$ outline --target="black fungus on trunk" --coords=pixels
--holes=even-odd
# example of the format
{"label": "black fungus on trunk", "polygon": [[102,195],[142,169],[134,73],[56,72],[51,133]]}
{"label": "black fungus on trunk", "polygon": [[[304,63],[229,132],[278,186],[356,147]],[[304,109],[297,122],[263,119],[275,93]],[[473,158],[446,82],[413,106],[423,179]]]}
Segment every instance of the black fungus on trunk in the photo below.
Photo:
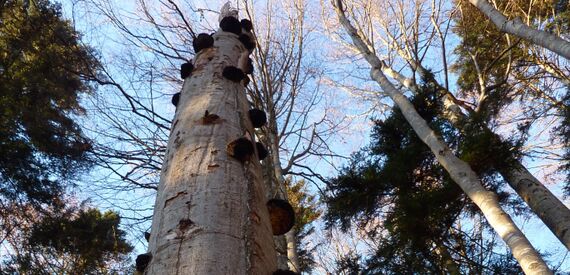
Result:
{"label": "black fungus on trunk", "polygon": [[182,64],[180,70],[180,74],[182,79],[185,79],[190,76],[194,68],[192,63],[190,62]]}
{"label": "black fungus on trunk", "polygon": [[251,21],[247,19],[243,19],[240,21],[241,25],[241,26],[245,31],[250,32],[252,31],[253,27],[253,25]]}
{"label": "black fungus on trunk", "polygon": [[282,235],[288,232],[294,226],[295,222],[295,214],[293,209],[291,205],[287,201],[280,199],[271,199],[266,204],[270,215],[270,219],[272,227],[273,235]]}
{"label": "black fungus on trunk", "polygon": [[176,107],[177,107],[180,97],[181,93],[179,93],[181,92],[177,93],[172,96],[171,103]]}
{"label": "black fungus on trunk", "polygon": [[256,46],[255,41],[251,38],[253,37],[251,34],[243,33],[239,35],[239,40],[244,46],[247,50],[251,52]]}
{"label": "black fungus on trunk", "polygon": [[234,66],[227,66],[229,67],[225,67],[222,73],[223,76],[228,79],[234,82],[239,82],[245,78],[246,77],[242,70]]}
{"label": "black fungus on trunk", "polygon": [[222,31],[229,32],[233,33],[237,35],[240,35],[242,26],[241,25],[240,21],[236,18],[232,16],[226,16],[228,17],[224,17],[220,22],[219,25],[222,30]]}
{"label": "black fungus on trunk", "polygon": [[253,143],[248,139],[244,137],[235,140],[229,143],[226,147],[226,148],[228,155],[242,162],[244,162],[250,160],[252,155],[253,155],[254,151]]}
{"label": "black fungus on trunk", "polygon": [[212,47],[214,45],[214,41],[213,37],[209,34],[205,33],[201,33],[194,39],[193,44],[194,51],[197,55],[201,50]]}
{"label": "black fungus on trunk", "polygon": [[256,142],[256,146],[258,158],[260,161],[265,159],[268,155],[269,153],[265,146],[260,142]]}
{"label": "black fungus on trunk", "polygon": [[140,272],[144,272],[144,271],[148,265],[152,258],[152,256],[150,252],[148,253],[138,255],[135,262],[136,266],[136,270]]}
{"label": "black fungus on trunk", "polygon": [[247,74],[253,74],[254,68],[253,64],[253,60],[250,58],[249,57],[247,63],[244,73]]}
{"label": "black fungus on trunk", "polygon": [[251,121],[254,128],[259,128],[266,124],[267,122],[267,117],[265,112],[259,109],[254,108],[254,109],[249,110],[248,112],[250,120]]}

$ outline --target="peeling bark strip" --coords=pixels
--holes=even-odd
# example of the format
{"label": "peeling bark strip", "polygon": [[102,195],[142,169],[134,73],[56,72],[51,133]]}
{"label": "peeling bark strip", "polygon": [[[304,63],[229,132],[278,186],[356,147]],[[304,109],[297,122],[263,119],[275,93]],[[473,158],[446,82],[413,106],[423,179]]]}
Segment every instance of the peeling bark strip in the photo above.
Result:
{"label": "peeling bark strip", "polygon": [[176,125],[170,136],[166,158],[170,162],[163,164],[154,211],[149,249],[152,259],[145,270],[145,274],[193,274],[208,275],[231,274],[270,274],[277,269],[275,251],[273,246],[272,231],[261,178],[261,169],[255,153],[242,162],[224,153],[227,144],[244,136],[252,136],[253,129],[248,116],[249,105],[242,85],[223,78],[222,73],[225,67],[237,66],[239,57],[248,51],[238,39],[236,34],[220,30],[212,36],[206,35],[199,36],[194,46],[197,54],[193,60],[193,71],[185,79],[175,116]]}
{"label": "peeling bark strip", "polygon": [[370,73],[372,78],[380,85],[382,89],[395,103],[400,109],[405,118],[421,140],[428,146],[444,169],[449,173],[451,177],[480,209],[491,226],[508,246],[526,274],[552,274],[549,268],[506,212],[499,205],[496,194],[485,189],[476,174],[469,165],[455,156],[448,147],[417,112],[408,99],[404,96],[391,84],[382,71],[383,64],[369,49],[358,34],[357,30],[352,26],[344,13],[342,0],[335,0],[333,3],[340,22],[347,31],[354,44],[372,66]]}
{"label": "peeling bark strip", "polygon": [[510,20],[497,10],[486,0],[469,0],[469,2],[480,10],[487,17],[488,17],[501,32],[512,34],[519,37],[550,50],[570,60],[570,42],[563,39],[553,34],[532,28],[523,23],[521,19],[517,18]]}

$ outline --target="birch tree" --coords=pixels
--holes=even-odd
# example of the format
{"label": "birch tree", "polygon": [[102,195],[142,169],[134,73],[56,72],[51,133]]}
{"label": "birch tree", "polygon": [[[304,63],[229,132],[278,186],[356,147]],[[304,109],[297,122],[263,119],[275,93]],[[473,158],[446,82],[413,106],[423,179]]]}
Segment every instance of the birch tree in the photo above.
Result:
{"label": "birch tree", "polygon": [[570,60],[570,42],[545,31],[534,29],[523,23],[523,21],[518,17],[510,20],[486,0],[469,0],[470,3],[476,7],[492,21],[500,31],[512,34],[518,37],[520,37],[550,50]]}
{"label": "birch tree", "polygon": [[[502,102],[508,102],[511,98],[529,93],[527,87],[535,85],[528,81],[536,81],[537,75],[543,75],[540,71],[528,71],[517,64],[517,60],[531,58],[541,64],[542,57],[527,54],[527,50],[518,51],[518,44],[506,38],[505,45],[498,46],[498,50],[484,49],[482,41],[471,43],[469,38],[464,38],[463,46],[458,46],[456,53],[467,52],[474,58],[458,62],[454,67],[461,72],[460,93],[469,94],[468,78],[463,71],[476,71],[477,77],[472,89],[476,91],[473,101],[457,98],[449,89],[450,66],[447,61],[449,53],[446,49],[451,23],[450,19],[443,14],[441,3],[433,2],[428,6],[405,7],[400,4],[385,6],[394,8],[391,14],[397,20],[388,20],[373,13],[366,14],[367,18],[359,28],[359,33],[364,36],[365,29],[370,30],[375,23],[384,35],[374,36],[388,49],[404,61],[411,75],[407,78],[401,70],[391,69],[395,61],[390,60],[391,66],[377,58],[383,65],[383,72],[413,93],[417,93],[416,74],[425,77],[443,93],[442,99],[446,110],[443,116],[465,135],[487,136],[489,143],[508,148],[512,146],[484,123],[476,122],[476,117],[493,115],[493,98],[497,98],[502,86],[509,86],[517,91],[501,97]],[[570,248],[569,229],[570,210],[555,196],[513,155],[505,154],[495,162],[488,160],[505,180],[510,185],[566,247]],[[458,33],[472,32],[474,37],[482,37],[473,26],[481,27],[474,19],[466,20],[465,17],[473,17],[473,11],[459,5],[459,9],[455,11],[454,15],[467,23],[458,23],[454,28]],[[423,66],[422,61],[433,47],[435,55],[441,50],[443,83],[438,82],[434,76]],[[546,109],[562,106],[558,95],[551,93],[545,96],[553,103]],[[549,10],[545,7],[528,7],[534,13],[527,15],[530,19],[539,17],[537,10]],[[375,49],[373,41],[366,40],[370,48]],[[491,60],[481,61],[485,56],[489,56]],[[486,30],[487,35],[491,35],[493,30]],[[420,29],[424,31],[424,35],[417,33]],[[545,93],[539,93],[539,99]],[[550,90],[559,85],[554,84]],[[410,19],[405,18],[410,14]]]}
{"label": "birch tree", "polygon": [[[236,67],[249,53],[235,33],[219,30],[213,36],[214,46],[198,52],[193,62],[194,68],[190,77],[186,78],[173,122],[154,211],[149,250],[152,258],[146,270],[146,274],[269,274],[276,270],[276,262],[269,219],[259,163],[252,151],[240,152],[241,146],[253,148],[253,127],[247,115],[249,106],[242,84],[222,77],[222,72],[230,66]],[[237,11],[222,9],[220,22],[232,15],[237,17]],[[216,115],[215,120],[207,122],[204,118],[209,115]]]}
{"label": "birch tree", "polygon": [[[567,232],[570,227],[570,210],[555,196],[518,160],[512,157],[507,156],[501,162],[508,165],[497,165],[498,172],[529,206],[532,210],[558,238],[566,247],[570,249],[570,236]],[[430,81],[445,93],[443,99],[447,112],[443,115],[457,128],[464,132],[472,126],[474,120],[460,110],[465,110],[472,117],[491,109],[487,103],[499,87],[508,81],[510,85],[517,86],[517,82],[508,80],[511,69],[511,64],[505,66],[506,73],[502,71],[498,73],[506,76],[497,78],[492,75],[493,67],[488,67],[501,62],[496,59],[490,60],[488,66],[478,58],[476,53],[471,53],[474,58],[475,66],[479,81],[476,89],[478,93],[478,99],[476,107],[471,107],[455,97],[448,89],[448,85],[442,85],[433,76]],[[398,45],[399,55],[407,61],[413,69],[421,75],[429,75],[421,62],[409,54],[405,54],[404,47],[392,39],[393,44]],[[418,89],[412,79],[407,78],[401,74],[387,68],[384,71],[413,92]],[[480,124],[482,128],[478,132],[490,134],[491,143],[507,145],[503,139],[484,124]],[[516,58],[516,54],[507,53],[508,62]],[[507,44],[503,47],[508,51],[516,46]],[[432,21],[435,25],[436,16],[432,15]],[[440,35],[441,43],[446,43]],[[461,10],[461,14],[470,12]],[[517,74],[517,80],[523,77]],[[556,99],[553,106],[558,105]],[[433,27],[439,29],[438,24]],[[473,21],[468,21],[473,25]]]}
{"label": "birch tree", "polygon": [[401,110],[404,116],[423,142],[428,145],[440,163],[454,180],[482,211],[490,224],[510,248],[514,256],[519,262],[525,273],[530,274],[539,273],[552,274],[538,253],[510,218],[508,214],[504,212],[498,202],[495,194],[485,190],[476,174],[467,164],[456,157],[449,148],[429,127],[409,102],[388,80],[382,72],[383,65],[358,34],[358,30],[353,27],[345,15],[342,1],[338,0],[333,2],[336,11],[340,22],[350,36],[355,46],[369,63],[373,66],[370,72],[371,78],[378,82],[384,91],[395,103]]}

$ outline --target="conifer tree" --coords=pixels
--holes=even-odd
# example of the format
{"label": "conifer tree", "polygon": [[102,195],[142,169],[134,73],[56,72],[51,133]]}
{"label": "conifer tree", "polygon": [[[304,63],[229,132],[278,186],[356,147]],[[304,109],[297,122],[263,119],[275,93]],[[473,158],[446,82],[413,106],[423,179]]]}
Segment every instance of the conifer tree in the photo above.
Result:
{"label": "conifer tree", "polygon": [[439,162],[443,166],[450,176],[479,208],[493,228],[509,247],[525,273],[542,272],[546,274],[552,273],[545,262],[505,211],[499,205],[496,194],[485,189],[477,175],[468,164],[458,158],[434,131],[429,127],[406,97],[399,92],[388,80],[382,70],[384,64],[375,55],[359,35],[359,31],[353,27],[346,17],[342,0],[337,0],[333,3],[340,22],[350,36],[353,43],[371,66],[370,75],[372,79],[379,83],[384,93],[389,96],[400,109],[409,124],[424,143],[428,146]]}
{"label": "conifer tree", "polygon": [[87,82],[96,70],[98,65],[91,50],[80,42],[80,34],[75,31],[69,22],[63,19],[59,6],[46,0],[30,1],[10,0],[0,3],[0,156],[0,196],[10,201],[27,201],[36,205],[44,203],[52,205],[63,192],[69,179],[86,168],[90,161],[87,154],[91,147],[91,143],[72,117],[85,113],[79,103],[80,94],[93,91]]}

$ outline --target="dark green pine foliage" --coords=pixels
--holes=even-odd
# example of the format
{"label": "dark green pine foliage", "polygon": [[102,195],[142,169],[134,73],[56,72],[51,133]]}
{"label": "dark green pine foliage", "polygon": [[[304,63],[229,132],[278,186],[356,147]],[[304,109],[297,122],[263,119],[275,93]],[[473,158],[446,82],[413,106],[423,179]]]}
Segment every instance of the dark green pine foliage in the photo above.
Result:
{"label": "dark green pine foliage", "polygon": [[361,260],[359,256],[355,254],[351,253],[352,254],[345,255],[340,259],[335,262],[336,268],[336,272],[337,274],[341,274],[356,275],[361,274],[362,270],[362,268],[360,262]]}
{"label": "dark green pine foliage", "polygon": [[0,1],[0,196],[10,200],[27,201],[33,203],[52,203],[65,187],[65,180],[74,175],[89,163],[87,153],[91,147],[90,142],[84,135],[74,120],[74,116],[84,113],[78,102],[80,93],[90,92],[91,88],[84,83],[97,67],[97,62],[92,56],[91,50],[80,43],[80,36],[62,16],[59,6],[44,0],[27,1],[15,0]]}
{"label": "dark green pine foliage", "polygon": [[49,270],[64,274],[111,274],[111,266],[120,262],[126,254],[132,251],[132,247],[125,240],[126,231],[119,229],[120,218],[117,213],[109,211],[102,213],[96,209],[87,209],[72,213],[67,213],[52,217],[48,217],[33,226],[25,243],[20,244],[23,253],[14,258],[7,266],[20,274],[50,274]]}
{"label": "dark green pine foliage", "polygon": [[[459,92],[465,97],[478,102],[477,110],[479,119],[483,119],[487,122],[492,122],[503,108],[512,103],[517,99],[524,103],[519,108],[525,108],[526,115],[532,120],[546,112],[552,107],[550,102],[546,101],[542,104],[536,104],[544,99],[533,87],[547,92],[552,89],[549,81],[542,81],[549,76],[536,64],[536,59],[544,59],[533,50],[537,47],[531,42],[504,34],[484,15],[475,7],[466,0],[454,0],[456,4],[462,8],[451,17],[454,21],[453,32],[461,39],[461,43],[453,50],[457,57],[452,66],[452,70],[459,76],[457,83]],[[537,1],[515,0],[498,0],[493,2],[499,10],[511,19],[517,17],[522,18],[533,27],[562,36],[568,33],[568,22],[570,18],[568,0],[547,0]],[[482,83],[485,87],[485,94],[481,95]],[[524,100],[532,100],[533,104],[525,104]],[[555,93],[549,93],[553,98]]]}
{"label": "dark green pine foliage", "polygon": [[[342,170],[339,176],[331,180],[327,190],[330,195],[326,201],[328,208],[325,217],[328,226],[340,225],[341,229],[347,229],[354,224],[367,232],[369,238],[377,244],[376,253],[372,255],[364,255],[360,259],[353,254],[339,265],[339,271],[360,262],[363,264],[357,267],[363,274],[428,274],[445,272],[444,258],[433,250],[438,246],[457,258],[460,250],[448,249],[452,247],[470,247],[462,244],[470,240],[455,241],[457,233],[452,233],[450,229],[465,210],[471,211],[476,210],[459,188],[437,162],[429,148],[419,139],[398,108],[394,108],[388,119],[374,121],[374,125],[371,145],[353,156],[349,165]],[[479,172],[488,172],[488,166],[484,165],[484,156],[467,150],[478,150],[478,146],[484,146],[470,139],[468,145],[459,136],[458,132],[447,122],[437,117],[442,108],[438,93],[431,85],[423,84],[421,93],[413,98],[412,102],[419,113],[429,124],[456,151],[460,150],[476,164],[480,166]],[[495,177],[489,176],[490,182],[496,184],[490,188],[498,190]],[[505,258],[500,255],[485,263],[489,266],[493,261]]]}
{"label": "dark green pine foliage", "polygon": [[[492,160],[485,162],[476,159],[475,162],[487,167],[474,166],[474,170],[488,170],[490,165],[495,165],[495,170],[505,171],[513,160],[520,158],[519,150],[533,123],[557,110],[562,118],[561,124],[552,139],[562,139],[568,147],[570,132],[568,125],[568,108],[569,104],[568,87],[562,84],[554,90],[548,74],[544,74],[537,64],[536,60],[545,59],[532,50],[536,46],[525,40],[511,37],[509,45],[508,36],[500,32],[494,24],[466,0],[456,0],[462,12],[455,14],[453,31],[462,41],[455,50],[458,57],[452,68],[459,76],[458,82],[460,93],[475,98],[481,97],[477,70],[473,61],[473,54],[477,61],[484,83],[488,89],[487,97],[478,109],[478,113],[471,114],[472,127],[468,130],[475,144],[468,145],[477,147],[487,151],[500,147],[499,154],[489,153],[482,155]],[[521,0],[501,0],[494,2],[499,10],[510,18],[520,17],[529,22],[532,27],[545,30],[563,37],[570,32],[570,2],[566,0],[527,1]],[[488,132],[483,131],[477,132],[477,124],[492,125],[499,111],[512,103],[522,110],[526,122],[520,124],[517,135],[519,140],[512,138],[503,146],[498,145],[499,141]],[[558,104],[546,101],[528,83],[562,103]],[[570,185],[566,183],[565,189],[570,195]],[[470,161],[473,156],[465,155],[466,160]],[[545,125],[535,125],[539,130]],[[466,150],[470,152],[482,152],[479,150]],[[570,152],[563,157],[568,160]],[[568,170],[569,164],[562,168]],[[505,78],[507,70],[510,74]],[[516,98],[521,102],[513,102]],[[505,160],[501,165],[500,159]]]}

